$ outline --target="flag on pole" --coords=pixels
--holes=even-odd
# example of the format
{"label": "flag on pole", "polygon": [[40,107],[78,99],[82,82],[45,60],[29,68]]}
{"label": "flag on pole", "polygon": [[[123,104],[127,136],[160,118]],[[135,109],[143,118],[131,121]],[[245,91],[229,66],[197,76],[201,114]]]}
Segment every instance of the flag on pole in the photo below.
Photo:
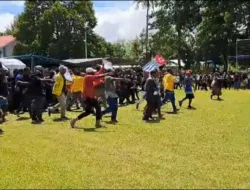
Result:
{"label": "flag on pole", "polygon": [[143,71],[147,72],[151,72],[155,70],[158,70],[160,66],[160,64],[154,60],[152,60],[149,62],[144,66],[143,65],[143,69],[142,67]]}
{"label": "flag on pole", "polygon": [[162,56],[158,54],[158,55],[155,56],[156,63],[157,61],[160,65],[161,66],[165,65],[167,62],[167,60],[162,57]]}
{"label": "flag on pole", "polygon": [[104,69],[108,70],[112,70],[113,68],[112,63],[104,59],[103,61]]}
{"label": "flag on pole", "polygon": [[66,67],[65,66],[66,70],[66,73],[64,75],[65,79],[70,82],[74,81],[73,80],[73,79],[70,73],[68,68]]}

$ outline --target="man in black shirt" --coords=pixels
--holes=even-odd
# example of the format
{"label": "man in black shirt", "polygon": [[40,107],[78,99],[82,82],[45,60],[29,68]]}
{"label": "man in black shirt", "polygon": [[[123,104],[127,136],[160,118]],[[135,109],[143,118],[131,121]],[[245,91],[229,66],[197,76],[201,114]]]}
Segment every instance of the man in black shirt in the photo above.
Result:
{"label": "man in black shirt", "polygon": [[[31,98],[29,93],[28,92],[28,86],[20,86],[18,87],[20,92],[21,98],[21,102],[18,108],[15,112],[15,113],[19,118],[19,114],[22,109],[28,111],[31,117],[30,107],[31,105]],[[20,79],[20,81],[25,82],[31,82],[30,71],[31,70],[27,67],[28,68],[24,68],[23,73]]]}
{"label": "man in black shirt", "polygon": [[3,69],[0,68],[0,117],[4,123],[5,119],[5,116],[7,112],[8,104],[8,99],[7,101],[8,93],[8,86],[7,81],[5,77],[5,73]]}
{"label": "man in black shirt", "polygon": [[50,79],[45,79],[40,77],[42,77],[42,73],[40,71],[36,70],[34,75],[31,76],[31,80],[30,82],[26,82],[18,81],[18,84],[23,85],[28,87],[28,94],[30,95],[31,101],[31,115],[32,123],[35,124],[40,123],[44,121],[42,118],[43,108],[44,110],[45,97],[46,93],[45,92],[45,87],[44,82],[52,82],[52,80]]}

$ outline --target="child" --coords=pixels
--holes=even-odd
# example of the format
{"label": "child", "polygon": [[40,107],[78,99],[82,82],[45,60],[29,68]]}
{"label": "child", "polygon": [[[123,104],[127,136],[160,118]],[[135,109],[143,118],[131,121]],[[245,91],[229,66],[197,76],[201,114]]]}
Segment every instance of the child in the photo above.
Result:
{"label": "child", "polygon": [[189,69],[186,73],[186,78],[185,76],[184,82],[186,97],[184,98],[180,101],[179,102],[179,106],[181,107],[184,101],[188,99],[189,101],[188,109],[193,109],[195,108],[191,106],[192,102],[193,98],[194,100],[194,95],[192,87],[193,83],[192,71],[190,70]]}

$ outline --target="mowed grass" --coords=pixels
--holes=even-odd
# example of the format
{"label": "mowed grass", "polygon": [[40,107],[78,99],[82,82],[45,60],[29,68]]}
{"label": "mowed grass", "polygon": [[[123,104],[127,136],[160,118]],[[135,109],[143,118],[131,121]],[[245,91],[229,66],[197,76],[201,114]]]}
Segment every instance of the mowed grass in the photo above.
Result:
{"label": "mowed grass", "polygon": [[[209,97],[210,92],[195,92],[196,97],[193,104],[198,110],[186,110],[187,102],[183,106],[178,115],[164,114],[166,120],[159,123],[149,124],[142,121],[142,109],[145,105],[141,105],[139,111],[135,109],[135,105],[119,108],[119,125],[107,125],[107,128],[94,130],[94,117],[90,116],[78,123],[78,129],[71,129],[68,122],[60,123],[52,121],[59,115],[53,115],[49,119],[45,113],[46,122],[41,125],[32,125],[29,120],[17,121],[15,116],[9,115],[9,121],[1,127],[4,131],[0,138],[0,188],[65,188],[146,188],[250,188],[250,91],[223,91],[223,101],[211,101]],[[184,95],[183,91],[176,91],[176,98],[181,99]],[[164,112],[171,111],[171,104],[162,107]],[[69,118],[79,113],[68,113]],[[109,121],[111,118],[103,118],[103,121]]]}

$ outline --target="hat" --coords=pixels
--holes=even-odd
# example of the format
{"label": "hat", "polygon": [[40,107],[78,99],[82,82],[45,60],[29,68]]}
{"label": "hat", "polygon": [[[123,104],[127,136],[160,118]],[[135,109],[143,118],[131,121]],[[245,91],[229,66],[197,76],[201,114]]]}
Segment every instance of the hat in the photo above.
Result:
{"label": "hat", "polygon": [[86,70],[86,73],[93,73],[98,72],[96,70],[90,67],[89,66]]}
{"label": "hat", "polygon": [[188,70],[187,69],[186,74],[192,74],[192,70]]}
{"label": "hat", "polygon": [[42,66],[38,65],[34,67],[34,70],[43,71],[44,69]]}
{"label": "hat", "polygon": [[67,67],[63,66],[65,65],[60,65],[59,67],[59,71],[62,70],[67,70]]}

